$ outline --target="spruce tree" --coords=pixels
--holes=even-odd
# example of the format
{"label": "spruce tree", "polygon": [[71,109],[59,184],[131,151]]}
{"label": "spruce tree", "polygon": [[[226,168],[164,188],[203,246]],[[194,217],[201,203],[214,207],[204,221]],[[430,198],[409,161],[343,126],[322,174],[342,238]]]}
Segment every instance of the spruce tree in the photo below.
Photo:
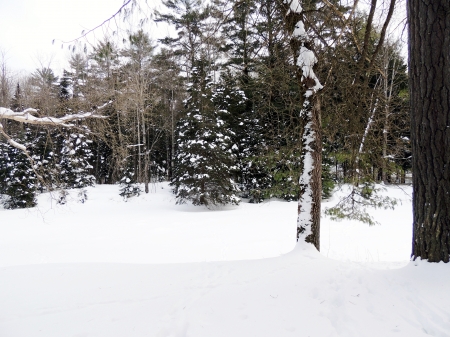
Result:
{"label": "spruce tree", "polygon": [[64,69],[63,74],[63,75],[60,80],[59,85],[59,98],[62,100],[67,100],[73,97],[73,74],[65,70]]}
{"label": "spruce tree", "polygon": [[139,186],[136,182],[136,176],[133,168],[132,167],[132,163],[130,160],[125,166],[122,171],[123,175],[120,181],[120,194],[124,199],[124,201],[134,196],[139,196],[142,191]]}
{"label": "spruce tree", "polygon": [[17,84],[13,98],[11,99],[10,106],[11,109],[16,112],[23,111],[24,109],[23,97],[21,88],[20,87],[19,83],[17,83]]}
{"label": "spruce tree", "polygon": [[223,74],[218,86],[214,90],[212,99],[216,110],[220,112],[225,124],[221,127],[225,130],[228,130],[230,138],[229,149],[234,162],[232,171],[233,179],[237,184],[241,196],[246,198],[249,197],[254,201],[259,201],[259,197],[254,198],[253,194],[259,194],[252,187],[262,180],[255,176],[252,167],[253,158],[256,156],[258,145],[260,138],[258,134],[258,125],[257,121],[251,118],[251,111],[248,110],[248,99],[241,87],[239,76],[235,76],[228,71]]}
{"label": "spruce tree", "polygon": [[234,181],[232,179],[233,160],[230,148],[230,136],[224,127],[225,122],[223,116],[227,111],[215,109],[212,99],[212,84],[204,69],[201,60],[192,71],[192,82],[188,91],[190,95],[186,102],[186,116],[179,121],[177,129],[177,139],[178,147],[176,153],[176,159],[172,183],[179,203],[189,201],[196,205],[210,206],[232,203],[236,205],[239,201],[235,194],[236,190]]}
{"label": "spruce tree", "polygon": [[85,135],[78,133],[73,133],[63,140],[63,146],[61,152],[61,159],[60,164],[61,174],[61,178],[64,188],[69,189],[74,188],[79,190],[79,200],[84,203],[87,198],[85,187],[93,186],[95,182],[95,177],[90,173],[93,168],[90,162],[92,157],[92,152],[88,145],[92,142],[86,139]]}
{"label": "spruce tree", "polygon": [[60,185],[59,174],[57,148],[58,131],[56,130],[50,131],[44,128],[29,128],[33,130],[31,137],[31,144],[27,147],[33,161],[34,170],[39,174],[40,178],[37,183],[37,189],[41,192],[48,190],[52,190]]}
{"label": "spruce tree", "polygon": [[[28,208],[36,206],[36,200],[37,178],[29,159],[22,151],[12,146],[8,143],[0,143],[0,180],[3,182],[0,185],[0,194],[4,195],[2,203],[6,209]],[[23,135],[14,135],[15,140],[27,145],[29,145],[30,131],[28,128]]]}

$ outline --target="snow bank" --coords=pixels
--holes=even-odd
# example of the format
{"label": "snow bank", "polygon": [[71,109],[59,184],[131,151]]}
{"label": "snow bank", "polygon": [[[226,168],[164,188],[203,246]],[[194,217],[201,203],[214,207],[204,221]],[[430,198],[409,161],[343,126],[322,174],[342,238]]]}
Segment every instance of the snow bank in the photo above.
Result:
{"label": "snow bank", "polygon": [[410,203],[401,190],[389,188],[388,193],[402,197],[405,203],[394,211],[376,211],[375,216],[381,225],[371,227],[361,224],[324,220],[322,232],[322,255],[306,244],[295,246],[296,204],[274,201],[259,205],[249,204],[212,211],[187,205],[176,206],[167,184],[153,186],[153,193],[123,202],[118,193],[118,186],[99,186],[89,189],[89,200],[84,204],[76,203],[76,197],[65,206],[55,205],[47,194],[39,198],[39,208],[30,210],[0,211],[0,337],[44,336],[49,337],[71,336],[242,337],[327,336],[390,337],[450,336],[450,295],[447,284],[450,277],[450,267],[444,264],[429,264],[422,261],[408,262],[409,251],[403,243],[410,227]]}

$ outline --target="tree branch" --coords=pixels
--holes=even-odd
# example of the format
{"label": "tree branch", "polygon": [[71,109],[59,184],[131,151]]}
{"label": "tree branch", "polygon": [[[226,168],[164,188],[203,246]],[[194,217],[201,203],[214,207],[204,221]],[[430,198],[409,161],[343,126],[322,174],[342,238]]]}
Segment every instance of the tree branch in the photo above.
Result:
{"label": "tree branch", "polygon": [[115,19],[115,17],[121,13],[122,9],[132,2],[132,0],[128,0],[120,7],[118,11],[100,24],[93,28],[85,32],[82,32],[81,36],[69,41],[62,41],[62,43],[66,44],[78,41],[86,36],[90,33],[101,27],[113,19]]}
{"label": "tree branch", "polygon": [[[102,109],[112,103],[112,100],[106,103],[90,112],[80,112],[76,114],[68,115],[60,118],[52,117],[35,117],[30,113],[35,112],[38,110],[30,108],[20,112],[15,112],[8,108],[0,107],[0,119],[14,120],[15,121],[26,124],[59,126],[66,127],[72,127],[75,125],[70,123],[71,121],[89,118],[99,118],[103,119],[108,117],[102,115],[96,114],[97,111]],[[5,132],[2,124],[0,122],[0,134],[4,136],[10,145],[24,152],[27,157],[31,159],[25,146],[15,141]]]}
{"label": "tree branch", "polygon": [[80,112],[76,114],[68,115],[60,118],[54,117],[35,117],[30,113],[37,112],[37,110],[32,108],[25,109],[24,111],[19,112],[15,112],[8,108],[0,107],[0,119],[4,119],[13,120],[21,123],[39,125],[49,125],[56,126],[71,127],[75,125],[68,123],[72,121],[89,118],[108,118],[102,115],[96,114],[96,110],[97,111],[102,109],[111,103],[111,102],[106,103],[93,111],[89,112]]}

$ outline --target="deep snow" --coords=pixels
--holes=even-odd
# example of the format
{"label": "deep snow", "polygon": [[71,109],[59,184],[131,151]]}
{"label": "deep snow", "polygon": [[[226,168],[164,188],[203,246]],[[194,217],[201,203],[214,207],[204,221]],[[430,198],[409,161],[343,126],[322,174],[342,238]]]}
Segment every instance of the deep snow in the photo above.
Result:
{"label": "deep snow", "polygon": [[63,206],[57,205],[48,193],[39,197],[39,208],[9,211],[0,209],[0,337],[19,336],[117,336],[198,337],[351,336],[360,337],[409,336],[450,336],[450,293],[447,289],[450,278],[450,264],[429,264],[423,261],[409,262],[411,239],[411,220],[410,187],[389,187],[386,193],[404,201],[394,211],[378,210],[372,212],[380,225],[370,227],[364,224],[345,221],[335,223],[323,217],[321,236],[321,254],[309,246],[295,245],[296,219],[296,203],[273,201],[257,205],[244,203],[218,210],[208,210],[188,205],[177,205],[167,184],[156,184],[150,194],[124,202],[119,195],[119,186],[98,186],[89,189],[89,200],[84,204],[76,202],[76,192],[72,193],[74,200]]}

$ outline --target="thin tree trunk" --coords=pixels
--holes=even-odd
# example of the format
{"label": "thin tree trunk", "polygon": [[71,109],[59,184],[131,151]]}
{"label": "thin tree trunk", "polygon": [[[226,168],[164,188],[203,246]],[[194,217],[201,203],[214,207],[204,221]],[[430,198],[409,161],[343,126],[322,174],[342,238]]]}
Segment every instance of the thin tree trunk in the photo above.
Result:
{"label": "thin tree trunk", "polygon": [[385,74],[386,74],[384,82],[385,90],[385,111],[383,133],[382,156],[382,180],[384,184],[388,184],[387,177],[387,164],[388,160],[387,153],[388,141],[389,125],[390,105],[392,96],[394,79],[395,79],[395,73],[396,59],[394,59],[390,86],[389,83],[388,69],[389,65],[389,57],[386,57],[385,64]]}
{"label": "thin tree trunk", "polygon": [[140,119],[140,115],[139,106],[136,106],[137,111],[136,112],[136,119],[137,125],[136,129],[137,133],[138,155],[137,157],[138,159],[138,163],[137,168],[138,166],[137,173],[137,180],[140,184],[142,182],[142,178],[141,161],[141,136],[140,131],[141,133]]}
{"label": "thin tree trunk", "polygon": [[172,93],[172,98],[170,103],[171,115],[171,152],[170,159],[171,157],[170,164],[170,177],[172,177],[174,166],[175,143],[175,127],[174,108],[174,93],[172,88],[171,95]]}
{"label": "thin tree trunk", "polygon": [[286,4],[289,6],[286,22],[287,26],[292,32],[291,47],[294,53],[298,68],[297,77],[304,90],[304,98],[302,114],[304,125],[302,140],[302,157],[303,167],[299,182],[300,191],[298,207],[297,232],[297,240],[312,243],[320,251],[320,236],[321,182],[322,165],[321,158],[322,154],[320,103],[317,93],[323,87],[314,72],[314,66],[317,61],[314,52],[314,41],[306,34],[302,4],[297,0],[287,0]]}
{"label": "thin tree trunk", "polygon": [[143,174],[145,189],[145,193],[149,193],[149,154],[150,150],[147,143],[146,130],[145,120],[144,111],[142,111],[142,139],[144,146],[144,174]]}
{"label": "thin tree trunk", "polygon": [[321,180],[322,170],[322,153],[320,99],[316,94],[313,104],[309,103],[305,108],[305,111],[307,123],[304,129],[303,138],[303,148],[302,152],[303,162],[303,171],[300,180],[301,191],[298,206],[297,235],[297,240],[300,240],[302,236],[306,242],[311,243],[320,251],[320,227],[321,205],[322,179]]}
{"label": "thin tree trunk", "polygon": [[413,181],[413,233],[412,254],[414,258],[428,259],[429,263],[441,261],[449,262],[450,244],[450,4],[448,0],[409,0],[408,5],[409,39],[409,71],[411,107],[411,126]]}

